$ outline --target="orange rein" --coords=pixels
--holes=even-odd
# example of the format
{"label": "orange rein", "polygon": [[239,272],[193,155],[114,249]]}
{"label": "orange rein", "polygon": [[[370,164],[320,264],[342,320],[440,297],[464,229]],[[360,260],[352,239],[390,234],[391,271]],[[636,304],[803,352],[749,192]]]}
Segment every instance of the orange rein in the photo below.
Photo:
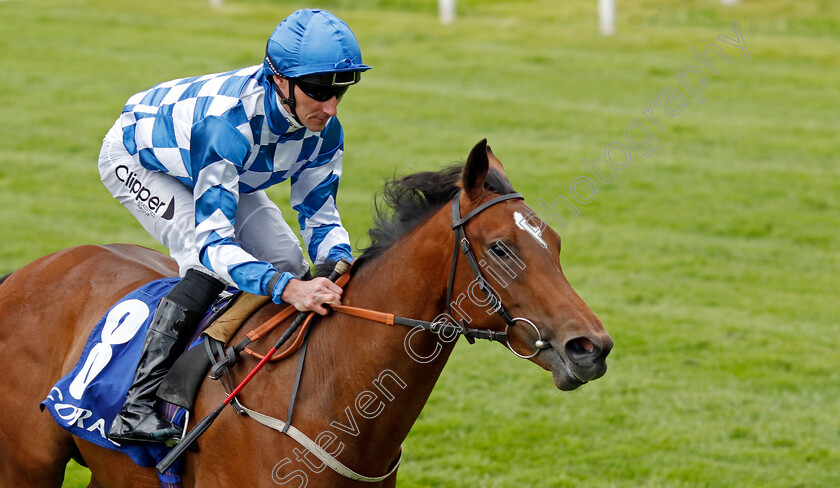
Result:
{"label": "orange rein", "polygon": [[[328,305],[333,311],[389,325],[394,325],[394,314],[379,312],[371,310],[341,305]],[[298,312],[294,307],[289,306],[284,309],[245,335],[253,342],[256,341]],[[268,360],[273,362],[287,358],[296,352],[302,345],[308,329],[316,313],[310,312],[301,326],[294,341],[285,350],[274,355]],[[350,279],[350,273],[345,273],[336,280],[336,284],[343,288]],[[253,350],[249,347],[245,347],[244,352],[260,360],[264,360],[265,356]]]}

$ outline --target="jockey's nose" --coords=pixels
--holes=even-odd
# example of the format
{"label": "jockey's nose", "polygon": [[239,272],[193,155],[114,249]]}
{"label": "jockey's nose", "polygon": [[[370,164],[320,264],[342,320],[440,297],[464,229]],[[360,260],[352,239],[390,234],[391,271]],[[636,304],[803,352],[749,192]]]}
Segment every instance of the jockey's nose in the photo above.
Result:
{"label": "jockey's nose", "polygon": [[333,97],[321,104],[323,105],[322,109],[325,113],[332,117],[337,115],[337,106],[339,102],[339,98]]}

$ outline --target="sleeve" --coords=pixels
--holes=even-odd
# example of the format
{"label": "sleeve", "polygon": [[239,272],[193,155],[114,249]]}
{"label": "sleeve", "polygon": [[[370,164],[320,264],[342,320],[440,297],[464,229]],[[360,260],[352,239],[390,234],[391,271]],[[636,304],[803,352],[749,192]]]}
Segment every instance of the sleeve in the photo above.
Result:
{"label": "sleeve", "polygon": [[343,139],[343,131],[337,119],[333,117],[321,134],[322,140],[321,148],[317,157],[294,175],[291,179],[291,205],[297,213],[302,237],[311,260],[317,265],[327,260],[337,260],[343,257],[352,261],[352,256],[349,235],[342,224],[336,204],[336,200],[342,169]]}
{"label": "sleeve", "polygon": [[239,174],[237,167],[242,165],[249,155],[250,145],[243,135],[229,122],[220,117],[210,116],[196,123],[192,128],[190,151],[191,175],[194,181],[195,227],[196,246],[199,251],[199,259],[203,265],[243,291],[260,295],[272,295],[269,284],[285,284],[293,276],[286,272],[277,280],[278,271],[269,263],[260,261],[240,247],[234,240],[234,225],[239,196]]}

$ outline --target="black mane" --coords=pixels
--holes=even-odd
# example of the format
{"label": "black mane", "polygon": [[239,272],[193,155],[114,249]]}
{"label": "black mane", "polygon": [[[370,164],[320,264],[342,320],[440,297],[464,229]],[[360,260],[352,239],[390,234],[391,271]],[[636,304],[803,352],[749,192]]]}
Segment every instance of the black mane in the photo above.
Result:
{"label": "black mane", "polygon": [[[354,269],[357,269],[368,261],[380,255],[409,231],[455,197],[459,190],[463,164],[455,164],[436,172],[420,172],[386,182],[383,190],[376,202],[373,227],[368,231],[371,243],[354,262]],[[500,194],[506,194],[514,192],[511,182],[501,173],[490,167],[484,186],[487,190]]]}

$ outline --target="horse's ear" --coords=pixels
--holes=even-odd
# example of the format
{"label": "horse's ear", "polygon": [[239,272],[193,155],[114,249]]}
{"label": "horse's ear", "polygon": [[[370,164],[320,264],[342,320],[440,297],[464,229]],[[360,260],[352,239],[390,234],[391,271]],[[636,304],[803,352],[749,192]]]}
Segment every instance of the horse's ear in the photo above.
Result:
{"label": "horse's ear", "polygon": [[491,149],[489,145],[486,148],[490,167],[495,169],[499,172],[504,176],[507,177],[502,164],[500,160],[495,156]]}
{"label": "horse's ear", "polygon": [[465,164],[462,176],[462,187],[470,200],[478,200],[482,193],[484,184],[489,168],[487,140],[483,139],[472,149]]}

